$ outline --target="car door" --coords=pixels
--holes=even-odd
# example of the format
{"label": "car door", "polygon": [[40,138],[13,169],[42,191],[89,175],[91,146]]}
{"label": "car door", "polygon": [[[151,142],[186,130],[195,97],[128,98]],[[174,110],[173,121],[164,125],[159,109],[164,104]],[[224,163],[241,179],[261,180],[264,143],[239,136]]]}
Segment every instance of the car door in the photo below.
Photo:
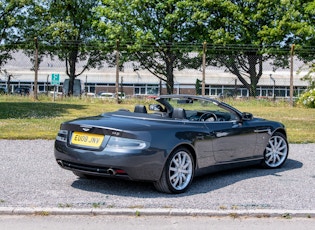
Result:
{"label": "car door", "polygon": [[247,122],[240,122],[235,120],[233,121],[223,121],[205,122],[205,126],[206,125],[212,138],[212,149],[214,157],[216,163],[223,163],[237,161],[244,161],[252,158],[255,150],[256,140],[255,128],[247,124]]}

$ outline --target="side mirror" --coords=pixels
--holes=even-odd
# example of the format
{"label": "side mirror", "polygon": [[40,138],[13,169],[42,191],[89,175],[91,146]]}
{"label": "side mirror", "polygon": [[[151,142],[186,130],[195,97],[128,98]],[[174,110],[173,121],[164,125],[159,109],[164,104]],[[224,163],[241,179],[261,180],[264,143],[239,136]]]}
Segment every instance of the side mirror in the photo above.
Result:
{"label": "side mirror", "polygon": [[242,114],[242,120],[249,121],[247,120],[252,120],[253,119],[253,115],[251,113],[245,112],[243,113]]}

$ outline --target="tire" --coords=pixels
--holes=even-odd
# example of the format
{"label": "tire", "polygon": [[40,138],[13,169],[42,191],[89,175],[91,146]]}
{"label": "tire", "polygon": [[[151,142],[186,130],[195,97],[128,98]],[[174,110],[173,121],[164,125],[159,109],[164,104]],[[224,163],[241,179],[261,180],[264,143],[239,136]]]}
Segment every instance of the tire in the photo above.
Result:
{"label": "tire", "polygon": [[272,169],[273,168],[278,168],[282,166],[285,162],[288,156],[289,150],[289,146],[286,138],[282,133],[276,132],[269,140],[268,144],[264,152],[264,159],[262,163],[262,166],[266,168]]}
{"label": "tire", "polygon": [[192,182],[194,175],[195,169],[195,165],[194,160],[191,153],[185,148],[180,148],[171,153],[164,167],[161,178],[156,182],[154,182],[154,186],[158,191],[166,193],[173,193],[177,194],[185,192],[188,188]]}

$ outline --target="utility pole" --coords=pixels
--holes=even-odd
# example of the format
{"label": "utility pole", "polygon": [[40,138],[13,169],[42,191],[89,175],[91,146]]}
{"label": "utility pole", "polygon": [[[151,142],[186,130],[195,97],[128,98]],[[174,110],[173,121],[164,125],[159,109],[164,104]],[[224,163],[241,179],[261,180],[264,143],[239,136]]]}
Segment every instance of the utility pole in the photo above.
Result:
{"label": "utility pole", "polygon": [[34,38],[35,44],[35,59],[34,57],[35,62],[34,67],[35,71],[34,88],[34,100],[38,100],[37,91],[38,74],[38,51],[39,47],[38,45],[38,41],[37,37]]}
{"label": "utility pole", "polygon": [[294,103],[293,98],[293,94],[294,90],[293,85],[293,70],[294,60],[293,62],[294,52],[295,44],[292,44],[291,48],[290,57],[291,61],[290,59],[290,104],[293,108]]}
{"label": "utility pole", "polygon": [[203,44],[203,49],[202,64],[203,68],[202,66],[202,96],[205,96],[205,76],[206,60],[206,48],[207,44],[205,41]]}
{"label": "utility pole", "polygon": [[116,43],[116,81],[115,85],[116,99],[118,104],[120,103],[119,94],[119,40],[117,40]]}

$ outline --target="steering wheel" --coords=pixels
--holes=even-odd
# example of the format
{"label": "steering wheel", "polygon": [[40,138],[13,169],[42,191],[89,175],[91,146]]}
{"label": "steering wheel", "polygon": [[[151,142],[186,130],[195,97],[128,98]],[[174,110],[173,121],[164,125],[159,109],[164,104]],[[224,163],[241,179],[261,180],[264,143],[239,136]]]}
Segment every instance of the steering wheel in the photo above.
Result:
{"label": "steering wheel", "polygon": [[210,112],[207,112],[203,114],[199,117],[199,121],[209,121],[207,122],[212,121],[216,121],[218,120],[216,115],[214,113]]}

